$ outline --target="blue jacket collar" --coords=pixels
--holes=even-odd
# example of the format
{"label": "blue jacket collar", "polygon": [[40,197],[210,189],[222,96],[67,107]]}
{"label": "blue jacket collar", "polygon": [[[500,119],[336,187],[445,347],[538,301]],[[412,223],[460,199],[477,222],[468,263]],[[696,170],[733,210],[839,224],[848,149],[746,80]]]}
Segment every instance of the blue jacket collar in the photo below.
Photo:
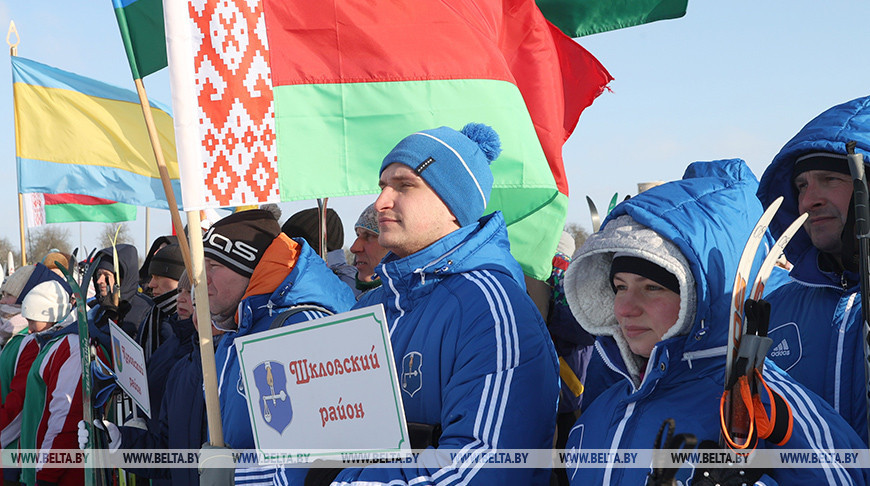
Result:
{"label": "blue jacket collar", "polygon": [[303,239],[296,237],[295,241],[300,244],[300,255],[293,269],[276,289],[270,294],[253,295],[243,300],[240,305],[239,324],[238,334],[243,335],[256,325],[262,315],[271,316],[274,311],[302,303],[319,305],[335,313],[343,312],[349,309],[355,301],[352,291],[348,285],[340,281],[324,262]]}
{"label": "blue jacket collar", "polygon": [[521,267],[511,255],[505,223],[501,212],[497,211],[480,219],[476,223],[462,227],[438,240],[427,247],[402,259],[390,252],[375,270],[386,286],[413,299],[429,292],[436,282],[450,275],[467,272],[473,270],[488,269],[510,275],[525,290],[525,285]]}

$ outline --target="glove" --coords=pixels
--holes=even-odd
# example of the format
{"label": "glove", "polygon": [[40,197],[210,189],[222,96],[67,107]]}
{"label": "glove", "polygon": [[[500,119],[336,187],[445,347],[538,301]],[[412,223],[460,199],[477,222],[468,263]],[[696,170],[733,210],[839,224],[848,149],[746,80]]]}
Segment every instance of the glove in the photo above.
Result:
{"label": "glove", "polygon": [[[319,467],[313,467],[307,471],[304,482],[304,486],[329,486],[341,472],[344,469],[340,467],[326,467],[323,464]],[[320,460],[316,460],[315,463],[322,461]]]}
{"label": "glove", "polygon": [[[767,472],[762,468],[750,468],[735,464],[729,464],[721,467],[696,467],[691,483],[694,486],[732,486],[751,485],[756,483]],[[706,440],[699,443],[698,450],[714,450],[719,449],[717,442],[710,440]]]}
{"label": "glove", "polygon": [[78,439],[79,449],[83,450],[87,449],[87,446],[89,438],[89,434],[86,423],[83,419],[78,422]]}
{"label": "glove", "polygon": [[200,484],[204,486],[216,486],[230,485],[234,484],[235,465],[231,455],[232,449],[225,447],[221,447],[213,446],[208,443],[204,443],[200,451],[200,461],[199,468]]}
{"label": "glove", "polygon": [[[116,452],[120,447],[122,440],[121,434],[119,428],[114,424],[108,421],[99,419],[94,419],[94,426],[99,430],[108,432],[109,440],[109,444],[108,444],[110,452]],[[78,424],[78,441],[80,449],[85,450],[90,439],[88,429],[84,420],[80,420]]]}
{"label": "glove", "polygon": [[120,326],[126,314],[130,311],[132,306],[128,301],[120,300],[117,306],[111,303],[111,300],[107,298],[107,302],[101,303],[101,308],[103,312],[99,323],[100,327],[107,326],[109,319]]}
{"label": "glove", "polygon": [[740,468],[736,466],[728,467],[704,469],[697,469],[692,479],[691,484],[695,486],[738,486],[755,484],[764,474],[765,470],[756,468]]}

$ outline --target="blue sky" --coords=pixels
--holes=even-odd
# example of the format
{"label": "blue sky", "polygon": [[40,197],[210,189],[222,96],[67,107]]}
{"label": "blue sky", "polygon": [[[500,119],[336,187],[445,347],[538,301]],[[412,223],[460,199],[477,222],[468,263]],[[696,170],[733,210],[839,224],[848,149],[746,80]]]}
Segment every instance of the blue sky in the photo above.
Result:
{"label": "blue sky", "polygon": [[[636,194],[638,182],[678,179],[691,161],[740,157],[760,176],[774,155],[806,122],[832,105],[870,94],[870,64],[866,48],[865,22],[870,16],[870,2],[838,0],[821,2],[808,0],[728,1],[690,0],[686,17],[581,38],[577,41],[597,57],[616,79],[584,114],[563,153],[571,191],[568,220],[591,228],[585,196],[589,195],[602,211],[613,194]],[[4,33],[13,19],[21,38],[18,55],[123,87],[133,88],[110,0],[0,0],[0,28]],[[18,234],[11,68],[0,68],[0,123],[0,163],[3,168],[0,189],[0,236],[17,243]],[[345,246],[352,244],[351,226],[364,206],[375,199],[371,197],[334,198],[329,201],[345,221]],[[167,104],[171,101],[166,70],[144,80],[150,96]],[[151,210],[150,239],[170,231],[168,211]],[[144,209],[138,221],[129,223],[140,250],[148,246],[145,241]],[[95,245],[99,224],[83,223],[81,240],[89,249]],[[313,201],[281,204],[285,218],[297,210],[316,205]],[[70,224],[71,240],[78,245],[79,224]]]}

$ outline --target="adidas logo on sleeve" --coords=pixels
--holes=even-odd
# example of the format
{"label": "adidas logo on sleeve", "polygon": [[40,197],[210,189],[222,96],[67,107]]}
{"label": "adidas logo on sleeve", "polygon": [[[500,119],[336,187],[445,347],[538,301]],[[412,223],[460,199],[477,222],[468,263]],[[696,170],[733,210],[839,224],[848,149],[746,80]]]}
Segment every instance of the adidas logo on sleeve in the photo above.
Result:
{"label": "adidas logo on sleeve", "polygon": [[782,339],[779,344],[778,344],[770,351],[769,355],[772,357],[776,357],[789,356],[791,353],[787,341],[784,339]]}

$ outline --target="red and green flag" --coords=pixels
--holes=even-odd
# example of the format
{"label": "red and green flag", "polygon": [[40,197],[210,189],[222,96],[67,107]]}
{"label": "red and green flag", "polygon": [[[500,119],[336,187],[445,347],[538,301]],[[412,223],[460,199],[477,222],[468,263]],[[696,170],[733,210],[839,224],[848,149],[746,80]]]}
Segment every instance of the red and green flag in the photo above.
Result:
{"label": "red and green flag", "polygon": [[162,0],[112,0],[121,35],[134,79],[140,79],[167,66],[167,60]]}
{"label": "red and green flag", "polygon": [[29,193],[24,195],[28,226],[33,227],[51,223],[61,223],[87,221],[111,223],[136,220],[138,207],[101,198],[76,194],[51,194]]}
{"label": "red and green flag", "polygon": [[[533,0],[417,0],[411,4],[340,0],[326,3],[267,0],[252,6],[243,0],[225,0],[194,8],[166,7],[167,27],[173,40],[171,55],[174,100],[198,100],[196,109],[174,105],[184,205],[186,209],[378,193],[378,171],[383,157],[401,138],[416,131],[445,125],[458,129],[470,121],[489,124],[501,135],[503,153],[491,166],[495,181],[488,211],[500,210],[505,215],[513,253],[528,275],[543,279],[550,275],[551,262],[566,216],[568,190],[561,149],[575,127],[581,112],[600,94],[612,77],[592,55],[545,20]],[[186,46],[177,36],[191,37]]]}
{"label": "red and green flag", "polygon": [[590,1],[570,0],[537,0],[538,5],[546,18],[569,36],[577,37],[650,23],[655,21],[678,18],[685,15],[688,0],[594,0]]}

